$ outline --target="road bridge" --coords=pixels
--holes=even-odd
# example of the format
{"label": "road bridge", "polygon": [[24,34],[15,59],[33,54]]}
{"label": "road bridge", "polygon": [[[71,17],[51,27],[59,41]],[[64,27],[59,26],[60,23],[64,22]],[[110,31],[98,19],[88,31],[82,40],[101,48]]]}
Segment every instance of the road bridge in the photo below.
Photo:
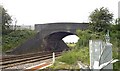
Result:
{"label": "road bridge", "polygon": [[72,23],[66,22],[62,23],[64,22],[60,23],[60,22],[58,23],[53,23],[39,24],[35,24],[35,31],[37,31],[37,34],[32,38],[28,40],[22,44],[11,51],[10,54],[20,54],[33,53],[41,51],[60,51],[67,50],[69,49],[65,42],[62,40],[65,36],[72,35],[76,35],[76,30],[79,29],[84,30],[88,28],[88,23]]}

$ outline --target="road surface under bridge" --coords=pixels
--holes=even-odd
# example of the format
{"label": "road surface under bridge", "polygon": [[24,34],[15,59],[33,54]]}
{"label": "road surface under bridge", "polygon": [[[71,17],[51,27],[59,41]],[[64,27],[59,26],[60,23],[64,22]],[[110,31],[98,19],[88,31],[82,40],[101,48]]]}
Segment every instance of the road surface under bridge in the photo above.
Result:
{"label": "road surface under bridge", "polygon": [[68,23],[53,23],[39,24],[35,24],[35,31],[37,31],[37,33],[34,37],[29,39],[25,42],[11,51],[9,54],[20,54],[33,53],[43,51],[60,51],[67,50],[69,49],[65,42],[62,40],[63,38],[69,35],[76,35],[76,31],[77,29],[86,30],[88,27],[88,23],[70,23],[66,22]]}

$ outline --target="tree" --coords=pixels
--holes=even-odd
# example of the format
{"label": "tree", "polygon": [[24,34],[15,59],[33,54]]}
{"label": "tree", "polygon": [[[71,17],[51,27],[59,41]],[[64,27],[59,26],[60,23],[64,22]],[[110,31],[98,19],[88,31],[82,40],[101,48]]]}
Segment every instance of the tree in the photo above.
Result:
{"label": "tree", "polygon": [[1,10],[2,14],[1,12],[2,16],[2,34],[6,34],[9,30],[10,32],[10,24],[12,23],[12,19],[11,16],[6,12],[8,11],[4,9],[3,6],[0,6],[0,7],[2,11]]}
{"label": "tree", "polygon": [[117,18],[115,21],[116,24],[120,24],[120,18]]}
{"label": "tree", "polygon": [[110,25],[113,19],[113,14],[109,12],[110,11],[106,8],[103,7],[99,9],[96,9],[91,13],[89,17],[90,19],[90,28],[95,31],[99,31],[97,32],[103,31],[109,28]]}
{"label": "tree", "polygon": [[93,33],[89,30],[87,30],[83,31],[78,29],[77,31],[76,29],[76,33],[79,38],[77,45],[79,47],[88,46],[88,43],[91,36],[90,37],[90,33]]}
{"label": "tree", "polygon": [[116,24],[115,27],[116,30],[120,31],[120,18],[117,18],[115,21]]}

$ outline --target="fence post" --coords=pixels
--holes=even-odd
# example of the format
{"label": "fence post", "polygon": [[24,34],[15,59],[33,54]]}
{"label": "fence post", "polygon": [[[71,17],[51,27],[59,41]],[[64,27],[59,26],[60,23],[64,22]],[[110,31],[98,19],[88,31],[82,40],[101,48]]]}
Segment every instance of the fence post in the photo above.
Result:
{"label": "fence post", "polygon": [[55,62],[55,53],[53,51],[53,65]]}

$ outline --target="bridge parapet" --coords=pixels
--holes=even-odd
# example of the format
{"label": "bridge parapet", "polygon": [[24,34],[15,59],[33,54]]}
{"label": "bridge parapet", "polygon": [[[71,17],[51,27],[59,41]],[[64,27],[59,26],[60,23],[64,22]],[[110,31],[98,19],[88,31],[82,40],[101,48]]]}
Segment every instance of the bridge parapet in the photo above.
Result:
{"label": "bridge parapet", "polygon": [[35,31],[40,31],[45,29],[49,29],[47,30],[52,29],[79,29],[83,30],[87,29],[88,25],[88,23],[49,23],[47,24],[35,24]]}

